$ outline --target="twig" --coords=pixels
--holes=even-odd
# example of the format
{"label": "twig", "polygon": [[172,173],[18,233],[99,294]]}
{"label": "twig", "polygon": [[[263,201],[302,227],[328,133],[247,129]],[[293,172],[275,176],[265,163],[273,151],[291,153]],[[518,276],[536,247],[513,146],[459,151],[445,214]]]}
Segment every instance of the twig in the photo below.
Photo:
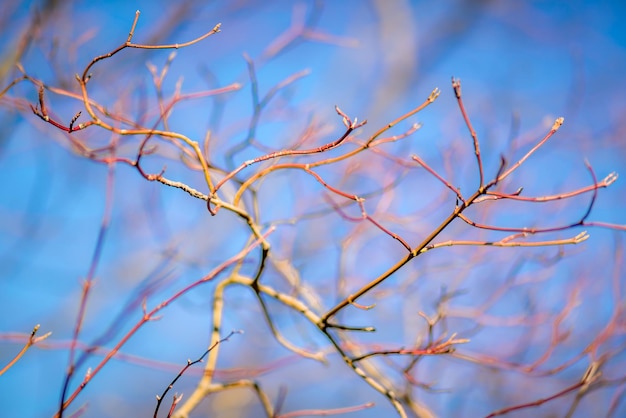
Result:
{"label": "twig", "polygon": [[461,87],[461,83],[460,79],[456,79],[452,76],[452,85],[457,101],[460,110],[467,127],[469,131],[473,141],[474,151],[479,171],[479,187],[483,187],[484,183],[484,179],[483,166],[478,137],[472,125],[468,115],[465,108],[462,98]]}
{"label": "twig", "polygon": [[[229,338],[235,334],[240,334],[244,332],[240,330],[233,330],[225,337],[217,341],[203,353],[200,357],[193,361],[187,359],[187,364],[183,367],[177,375],[169,384],[162,394],[156,396],[157,402],[154,414],[154,418],[157,418],[159,408],[161,403],[163,399],[166,395],[169,390],[173,388],[174,385],[177,381],[189,368],[195,364],[202,362],[209,352],[219,344],[225,341],[229,340]],[[177,399],[176,402],[177,403],[182,399],[182,395],[179,396],[175,395],[173,399]],[[168,418],[173,410],[171,409]]]}
{"label": "twig", "polygon": [[510,413],[516,411],[528,408],[535,407],[559,398],[569,393],[591,384],[598,379],[600,375],[597,370],[593,367],[593,363],[580,381],[548,397],[542,398],[535,401],[529,402],[522,404],[501,409],[493,412],[486,416],[486,418],[490,418]]}
{"label": "twig", "polygon": [[0,370],[0,376],[4,374],[8,370],[28,351],[30,347],[47,338],[53,333],[49,332],[39,337],[35,337],[36,334],[40,327],[38,323],[33,329],[29,338],[24,346],[16,356],[5,366]]}
{"label": "twig", "polygon": [[109,227],[113,205],[114,179],[115,165],[110,163],[106,183],[105,202],[105,206],[98,235],[94,249],[89,270],[86,277],[83,282],[83,288],[71,344],[70,346],[67,370],[63,384],[58,413],[58,417],[62,418],[66,405],[65,400],[70,383],[75,371],[75,357],[76,347],[86,313],[87,302],[90,291],[94,284],[95,277],[95,273],[99,263]]}

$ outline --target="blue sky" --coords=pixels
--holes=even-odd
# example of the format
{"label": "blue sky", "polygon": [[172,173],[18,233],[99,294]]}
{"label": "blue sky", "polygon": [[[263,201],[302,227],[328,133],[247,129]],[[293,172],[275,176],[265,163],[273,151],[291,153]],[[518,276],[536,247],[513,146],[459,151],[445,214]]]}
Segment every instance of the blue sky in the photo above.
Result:
{"label": "blue sky", "polygon": [[[309,73],[283,89],[270,101],[257,131],[257,140],[268,149],[293,146],[311,120],[319,129],[314,147],[334,140],[343,128],[333,106],[368,123],[358,134],[360,140],[422,102],[436,86],[443,91],[435,103],[391,132],[399,135],[417,121],[424,126],[409,139],[385,145],[384,151],[407,161],[416,153],[430,163],[469,196],[478,183],[471,142],[449,83],[452,76],[462,79],[465,104],[481,142],[486,176],[494,176],[501,153],[514,161],[547,132],[557,116],[566,118],[562,129],[506,184],[510,191],[522,187],[528,196],[559,193],[591,184],[586,159],[600,180],[612,172],[626,173],[625,107],[622,78],[626,71],[626,9],[622,2],[560,1],[491,2],[487,1],[273,1],[261,3],[246,0],[231,2],[107,2],[73,2],[54,11],[36,2],[17,2],[6,8],[0,44],[3,66],[35,10],[42,10],[43,23],[21,60],[26,72],[50,85],[78,92],[74,78],[93,57],[112,50],[125,40],[136,9],[142,10],[133,42],[185,42],[221,23],[221,32],[191,47],[178,50],[164,84],[164,95],[171,95],[180,79],[183,94],[241,82],[241,90],[215,98],[182,102],[171,115],[171,127],[200,142],[210,128],[215,164],[228,168],[227,150],[245,139],[252,111],[250,82],[244,52],[255,62],[261,97],[280,81],[306,69]],[[66,136],[27,111],[14,110],[38,99],[34,86],[21,82],[2,99],[0,165],[2,176],[0,239],[0,359],[4,365],[20,348],[11,333],[27,333],[39,322],[43,332],[54,332],[47,345],[32,350],[0,379],[6,416],[49,416],[56,410],[80,295],[80,283],[88,271],[105,205],[106,166],[73,154]],[[456,292],[447,329],[471,340],[458,351],[499,355],[511,362],[531,363],[543,354],[550,326],[477,326],[462,316],[514,277],[517,283],[488,310],[489,317],[514,318],[534,312],[550,313],[552,320],[577,296],[578,303],[561,325],[572,333],[543,366],[557,366],[582,350],[624,303],[623,233],[604,228],[588,228],[591,238],[579,246],[528,250],[457,247],[432,251],[409,265],[362,302],[379,304],[370,312],[352,310],[343,317],[351,323],[376,325],[377,334],[353,337],[361,344],[411,345],[425,330],[417,311],[432,312],[443,287]],[[129,166],[116,166],[112,218],[106,237],[80,341],[93,342],[149,283],[157,288],[148,300],[151,307],[242,249],[248,237],[245,223],[223,211],[211,218],[204,204],[177,190],[145,181]],[[89,384],[70,409],[70,413],[87,403],[86,416],[114,416],[153,412],[154,400],[188,358],[199,356],[207,345],[213,284],[196,289],[163,312],[162,320],[147,324],[121,351],[155,362],[148,365],[115,359]],[[312,408],[337,408],[372,401],[377,405],[357,416],[391,414],[389,404],[332,355],[329,368],[295,358],[271,339],[258,304],[247,289],[231,290],[224,328],[245,330],[223,345],[220,368],[262,367],[280,360],[286,363],[259,378],[274,401],[281,385],[289,384],[284,411]],[[336,216],[306,219],[296,226],[281,223],[270,239],[277,258],[291,258],[302,279],[315,290],[327,308],[336,302],[336,277],[346,277],[349,289],[357,289],[403,256],[402,246],[375,228],[363,229]],[[439,416],[480,416],[513,403],[553,394],[577,381],[589,363],[586,356],[562,373],[543,380],[508,371],[476,368],[460,359],[426,358],[417,376],[444,393],[415,389],[415,396]],[[377,195],[366,201],[366,208],[413,245],[454,205],[453,196],[422,171],[405,171],[369,153],[357,165],[319,171],[332,184],[360,195],[397,179],[400,183],[388,199]],[[111,109],[138,117],[144,99],[154,113],[155,92],[147,62],[161,69],[171,51],[126,50],[92,67],[91,96]],[[300,172],[271,175],[260,187],[261,220],[266,224],[326,208],[322,186]],[[574,223],[586,209],[589,195],[564,202],[514,205],[468,213],[480,220],[507,226],[535,227]],[[599,193],[590,220],[626,225],[625,188],[622,179]],[[277,324],[296,344],[323,348],[329,345],[295,314],[271,303]],[[203,180],[170,150],[145,162],[147,170],[157,173],[166,163],[168,175],[201,189]],[[269,60],[268,49],[299,17],[314,23],[314,34],[325,40],[301,38]],[[604,415],[624,385],[596,391],[581,404],[576,416]],[[48,107],[64,121],[83,108],[79,102],[47,93]],[[505,235],[484,233],[457,222],[441,238],[498,240]],[[624,367],[623,334],[616,334],[600,350],[617,350],[605,373]],[[111,134],[93,129],[73,135],[95,147],[110,142]],[[543,405],[538,415],[564,414],[573,397]],[[137,306],[123,320],[109,347],[141,316]],[[198,378],[197,370],[182,378],[175,390],[189,394]],[[250,147],[232,158],[235,166],[264,152]],[[242,417],[260,413],[255,399],[248,397]],[[226,408],[228,396],[208,402],[203,408]],[[281,286],[276,269],[269,269],[266,281]],[[91,356],[77,373],[94,366],[101,357]],[[258,255],[253,255],[243,270],[252,275]],[[555,239],[569,238],[583,229],[549,235]],[[129,140],[119,151],[131,155],[136,144]],[[19,73],[3,70],[3,86]],[[242,179],[255,171],[251,166],[242,172]],[[619,402],[614,417],[626,409]],[[354,204],[348,214],[360,216]]]}

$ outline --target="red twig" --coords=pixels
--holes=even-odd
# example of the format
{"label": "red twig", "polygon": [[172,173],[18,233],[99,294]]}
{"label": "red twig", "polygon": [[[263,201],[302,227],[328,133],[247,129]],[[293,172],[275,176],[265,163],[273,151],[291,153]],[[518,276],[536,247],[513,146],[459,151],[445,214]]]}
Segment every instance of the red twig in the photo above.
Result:
{"label": "red twig", "polygon": [[[187,363],[180,371],[176,376],[168,385],[161,395],[156,395],[157,403],[154,414],[154,418],[157,418],[159,408],[163,399],[167,393],[184,373],[192,366],[203,361],[210,351],[219,344],[227,340],[236,333],[242,333],[242,331],[231,331],[227,336],[223,338],[216,342],[203,353],[200,357],[193,361],[187,359]],[[174,399],[167,417],[171,415],[174,410],[177,403],[182,399],[182,395],[174,395]]]}
{"label": "red twig", "polygon": [[552,195],[532,197],[521,196],[522,188],[518,189],[515,193],[509,194],[496,191],[488,191],[483,199],[477,199],[476,204],[480,201],[487,200],[506,199],[530,202],[545,202],[566,199],[592,191],[599,188],[604,188],[608,187],[616,181],[618,177],[617,172],[613,172],[608,175],[600,182],[596,184],[580,188],[569,192]]}
{"label": "red twig", "polygon": [[105,197],[105,206],[100,228],[88,273],[83,283],[83,288],[77,317],[69,353],[68,366],[63,385],[58,414],[59,418],[63,416],[64,409],[66,405],[65,399],[69,385],[75,371],[75,357],[76,347],[85,316],[88,297],[91,289],[94,283],[96,269],[99,263],[110,222],[113,205],[114,177],[115,164],[108,164],[109,169],[107,177]]}
{"label": "red twig", "polygon": [[[361,210],[361,217],[353,217],[349,215],[338,205],[331,199],[327,196],[324,196],[326,201],[332,206],[334,210],[338,212],[341,217],[347,220],[354,222],[358,222],[363,220],[367,220],[375,226],[386,234],[390,236],[394,239],[398,241],[410,252],[411,248],[407,242],[398,235],[392,232],[383,226],[368,214],[365,208],[364,203],[364,199],[360,198],[356,200]],[[355,306],[359,306],[356,303]]]}
{"label": "red twig", "polygon": [[3,374],[15,364],[28,350],[32,346],[44,340],[50,336],[52,332],[49,332],[39,337],[35,337],[36,334],[40,327],[38,323],[33,329],[26,343],[22,349],[9,363],[0,370],[0,376]]}
{"label": "red twig", "polygon": [[539,406],[545,403],[559,398],[567,394],[592,384],[600,375],[592,364],[580,381],[548,397],[539,399],[535,401],[525,403],[505,408],[495,411],[486,416],[486,418],[490,418],[506,414],[528,408]]}
{"label": "red twig", "polygon": [[86,84],[90,78],[89,71],[93,65],[102,60],[110,58],[122,50],[126,48],[151,49],[176,49],[186,47],[197,43],[214,34],[219,32],[221,24],[219,23],[210,31],[193,40],[182,43],[159,45],[153,45],[135,44],[131,42],[133,37],[140,14],[140,10],[137,10],[127,39],[124,43],[109,53],[101,55],[93,59],[86,67],[80,79],[82,83]]}
{"label": "red twig", "polygon": [[265,152],[269,151],[255,140],[256,131],[263,112],[273,98],[284,88],[310,73],[310,71],[306,69],[295,73],[270,88],[263,98],[260,98],[259,91],[259,85],[256,73],[254,61],[245,53],[244,58],[247,64],[251,87],[253,113],[250,119],[247,135],[245,139],[228,150],[224,154],[231,167],[233,166],[233,157],[238,153],[242,151],[251,144],[261,150],[266,149]]}
{"label": "red twig", "polygon": [[37,107],[31,104],[29,105],[33,113],[46,122],[51,124],[59,129],[64,131],[70,133],[84,129],[94,123],[93,121],[89,121],[85,123],[81,123],[75,126],[75,123],[81,115],[80,111],[75,114],[71,120],[68,126],[66,126],[50,117],[46,105],[45,107],[44,92],[44,86],[40,84],[38,96],[39,106]]}
{"label": "red twig", "polygon": [[551,129],[536,145],[514,164],[507,170],[502,173],[498,176],[497,181],[499,182],[507,177],[520,166],[549,139],[554,135],[564,122],[564,118],[561,117],[556,119]]}
{"label": "red twig", "polygon": [[337,408],[329,409],[314,409],[294,411],[292,412],[279,415],[277,418],[293,418],[301,416],[325,416],[345,414],[355,412],[361,411],[365,409],[371,408],[376,405],[372,401],[364,404],[350,407]]}
{"label": "red twig", "polygon": [[459,200],[465,204],[465,200],[462,195],[459,189],[454,186],[440,175],[433,169],[422,160],[419,156],[413,154],[412,159],[415,161],[441,182],[449,189],[454,192]]}
{"label": "red twig", "polygon": [[479,187],[483,188],[484,182],[484,178],[482,158],[481,156],[478,138],[467,113],[462,99],[461,87],[461,83],[460,79],[456,79],[452,76],[452,86],[456,96],[459,108],[461,112],[468,129],[472,137],[475,155],[479,171]]}
{"label": "red twig", "polygon": [[[322,153],[337,147],[342,144],[353,131],[367,122],[365,121],[358,123],[356,117],[354,121],[350,120],[346,114],[336,107],[337,113],[342,117],[346,130],[343,135],[336,140],[316,148],[301,150],[282,150],[270,153],[244,162],[237,168],[224,177],[221,181],[217,183],[207,202],[207,208],[212,215],[216,215],[219,205],[212,209],[211,202],[220,187],[248,166],[261,162],[285,156],[298,156]],[[303,164],[302,168],[317,179],[328,188],[336,193],[349,197],[345,194],[333,188],[323,181],[319,175],[309,169]]]}
{"label": "red twig", "polygon": [[104,359],[86,376],[81,384],[68,398],[64,403],[56,417],[60,418],[63,409],[70,405],[92,378],[96,376],[99,372],[129,339],[146,323],[152,321],[157,320],[156,314],[173,302],[196,287],[202,284],[212,280],[231,266],[246,257],[253,249],[262,244],[262,241],[274,230],[271,227],[261,238],[256,240],[237,254],[223,262],[204,277],[190,284],[177,292],[148,312],[145,300],[143,308],[144,312],[142,317],[120,340],[106,355]]}

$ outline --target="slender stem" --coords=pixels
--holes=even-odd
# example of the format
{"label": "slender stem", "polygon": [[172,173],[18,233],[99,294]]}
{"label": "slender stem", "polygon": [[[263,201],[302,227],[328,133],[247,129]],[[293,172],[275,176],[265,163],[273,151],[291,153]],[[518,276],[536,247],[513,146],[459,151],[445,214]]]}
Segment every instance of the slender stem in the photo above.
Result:
{"label": "slender stem", "polygon": [[327,324],[327,320],[368,292],[379,285],[414,258],[419,255],[430,242],[437,236],[455,219],[476,199],[484,193],[484,189],[479,189],[461,205],[455,207],[454,211],[417,246],[407,255],[401,259],[382,274],[355,292],[344,299],[326,313],[321,319],[323,324]]}
{"label": "slender stem", "polygon": [[461,86],[461,81],[452,77],[452,84],[458,104],[460,110],[463,118],[469,131],[473,141],[474,151],[479,171],[479,187],[483,187],[484,183],[484,173],[482,159],[480,151],[479,141],[476,133],[472,125],[469,117],[467,113],[462,99]]}

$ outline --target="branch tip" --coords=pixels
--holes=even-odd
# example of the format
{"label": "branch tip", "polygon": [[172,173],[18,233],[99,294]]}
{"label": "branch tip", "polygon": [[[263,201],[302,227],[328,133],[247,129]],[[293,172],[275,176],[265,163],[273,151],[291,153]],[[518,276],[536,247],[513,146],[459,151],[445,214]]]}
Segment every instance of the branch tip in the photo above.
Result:
{"label": "branch tip", "polygon": [[609,186],[615,182],[618,178],[618,174],[617,172],[613,172],[608,175],[607,175],[603,181],[605,185],[605,186]]}
{"label": "branch tip", "polygon": [[460,79],[455,79],[453,75],[452,77],[452,86],[455,93],[456,98],[459,99],[461,98],[461,83]]}
{"label": "branch tip", "polygon": [[560,117],[555,120],[555,121],[552,128],[553,131],[557,131],[561,126],[564,122],[564,117]]}
{"label": "branch tip", "polygon": [[580,243],[588,239],[590,236],[587,231],[583,231],[574,237],[575,238],[573,240],[575,244]]}
{"label": "branch tip", "polygon": [[439,88],[435,88],[431,93],[428,98],[428,101],[431,103],[435,101],[439,96],[441,92]]}

